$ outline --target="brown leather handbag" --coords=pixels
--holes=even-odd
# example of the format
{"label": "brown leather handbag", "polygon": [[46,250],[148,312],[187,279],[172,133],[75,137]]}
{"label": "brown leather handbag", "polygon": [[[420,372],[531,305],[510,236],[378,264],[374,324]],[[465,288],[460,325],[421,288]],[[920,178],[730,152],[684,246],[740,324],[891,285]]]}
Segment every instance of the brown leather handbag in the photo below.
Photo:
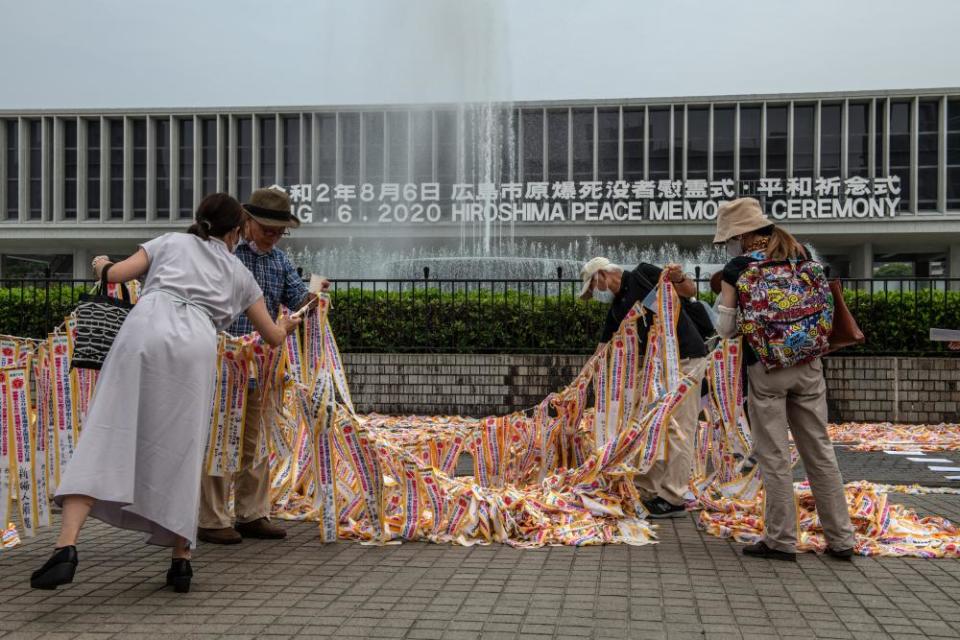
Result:
{"label": "brown leather handbag", "polygon": [[861,344],[865,341],[865,337],[848,307],[843,296],[843,289],[840,280],[834,279],[829,281],[830,290],[834,300],[833,328],[829,338],[829,351],[833,352],[846,347]]}

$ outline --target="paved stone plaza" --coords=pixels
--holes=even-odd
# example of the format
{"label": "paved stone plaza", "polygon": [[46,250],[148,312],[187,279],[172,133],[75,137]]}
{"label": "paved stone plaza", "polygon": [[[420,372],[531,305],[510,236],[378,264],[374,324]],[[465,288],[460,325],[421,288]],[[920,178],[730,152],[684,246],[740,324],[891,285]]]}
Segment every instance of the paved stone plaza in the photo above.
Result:
{"label": "paved stone plaza", "polygon": [[[851,565],[805,553],[796,564],[741,558],[737,544],[700,534],[689,515],[660,525],[658,545],[518,550],[499,545],[469,548],[416,543],[375,548],[347,542],[323,546],[313,523],[289,523],[290,538],[281,542],[249,541],[234,547],[199,546],[194,564],[197,573],[191,594],[178,595],[163,587],[167,551],[142,545],[140,536],[93,522],[83,533],[77,582],[50,593],[27,588],[29,573],[44,561],[55,538],[51,530],[0,556],[0,638],[187,638],[323,637],[346,638],[692,638],[960,638],[960,561],[856,557]],[[950,486],[950,482],[929,474],[925,466],[884,455],[842,452],[840,459],[845,478],[897,483],[913,481]],[[895,501],[960,522],[960,496],[894,496]]]}

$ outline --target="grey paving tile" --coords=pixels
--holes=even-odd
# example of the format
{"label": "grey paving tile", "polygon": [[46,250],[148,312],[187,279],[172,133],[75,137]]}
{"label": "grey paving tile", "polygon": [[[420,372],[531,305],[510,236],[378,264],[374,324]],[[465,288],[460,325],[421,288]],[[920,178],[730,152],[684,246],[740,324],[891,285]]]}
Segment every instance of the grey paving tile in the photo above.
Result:
{"label": "grey paving tile", "polygon": [[[77,582],[55,592],[32,592],[27,585],[29,573],[46,558],[53,537],[49,530],[0,558],[0,638],[248,638],[258,637],[503,638],[813,638],[960,637],[960,562],[857,557],[852,566],[804,555],[795,567],[742,559],[735,544],[702,535],[690,519],[678,519],[660,526],[660,544],[652,547],[559,548],[525,551],[493,546],[468,548],[418,544],[368,549],[351,543],[319,545],[314,524],[286,523],[292,537],[280,542],[257,541],[226,549],[201,545],[196,554],[197,575],[192,593],[181,596],[163,589],[162,577],[167,561],[162,551],[142,545],[138,536],[93,522],[86,530]],[[946,513],[960,519],[960,496],[890,496],[925,513]],[[869,464],[849,457],[842,464]]]}

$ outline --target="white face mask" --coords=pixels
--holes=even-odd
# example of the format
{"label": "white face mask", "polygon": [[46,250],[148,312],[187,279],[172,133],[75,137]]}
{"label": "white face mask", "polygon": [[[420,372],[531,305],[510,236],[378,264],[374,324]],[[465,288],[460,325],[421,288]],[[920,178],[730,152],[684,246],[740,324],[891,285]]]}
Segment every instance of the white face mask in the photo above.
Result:
{"label": "white face mask", "polygon": [[592,288],[592,299],[597,302],[604,304],[611,304],[615,298],[613,292],[608,289],[602,290],[596,287]]}
{"label": "white face mask", "polygon": [[742,242],[740,238],[732,238],[726,241],[725,247],[727,255],[732,258],[741,256],[743,252]]}

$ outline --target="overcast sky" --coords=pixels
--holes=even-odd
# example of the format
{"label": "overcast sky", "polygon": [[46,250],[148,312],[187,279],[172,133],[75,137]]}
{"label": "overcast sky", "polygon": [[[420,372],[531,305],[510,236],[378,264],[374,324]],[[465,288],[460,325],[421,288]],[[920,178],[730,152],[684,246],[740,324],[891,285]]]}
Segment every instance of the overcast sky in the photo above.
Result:
{"label": "overcast sky", "polygon": [[960,86],[956,47],[960,2],[954,0],[518,0],[154,0],[0,0],[4,28],[0,41],[0,108],[148,107],[346,104],[645,97]]}

